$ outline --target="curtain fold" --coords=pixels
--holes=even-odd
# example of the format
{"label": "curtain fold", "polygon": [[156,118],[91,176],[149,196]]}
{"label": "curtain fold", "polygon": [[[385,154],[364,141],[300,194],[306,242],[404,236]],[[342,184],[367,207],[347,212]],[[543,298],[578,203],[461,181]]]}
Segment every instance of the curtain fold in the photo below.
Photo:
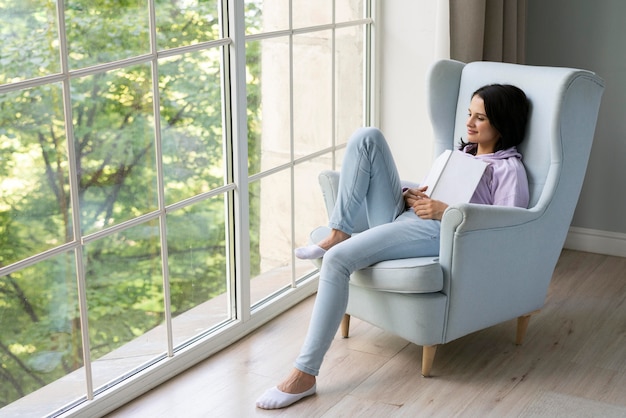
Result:
{"label": "curtain fold", "polygon": [[525,55],[526,0],[449,0],[450,48],[450,57],[463,62],[480,61],[491,61],[517,63],[524,63]]}

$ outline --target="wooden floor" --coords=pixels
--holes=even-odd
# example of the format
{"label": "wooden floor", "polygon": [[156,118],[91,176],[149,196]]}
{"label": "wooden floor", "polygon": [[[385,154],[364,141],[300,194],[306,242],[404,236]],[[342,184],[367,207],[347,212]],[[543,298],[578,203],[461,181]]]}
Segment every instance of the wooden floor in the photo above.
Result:
{"label": "wooden floor", "polygon": [[421,348],[353,318],[350,339],[337,338],[328,353],[318,380],[318,393],[284,410],[267,411],[255,409],[254,400],[267,388],[274,385],[288,372],[304,338],[313,302],[312,297],[241,341],[109,415],[113,417],[334,417],[454,417],[626,417],[626,259],[566,250],[560,257],[544,309],[532,318],[524,344],[514,346],[515,322],[511,321],[467,336],[440,347],[436,354],[432,379],[420,376]]}

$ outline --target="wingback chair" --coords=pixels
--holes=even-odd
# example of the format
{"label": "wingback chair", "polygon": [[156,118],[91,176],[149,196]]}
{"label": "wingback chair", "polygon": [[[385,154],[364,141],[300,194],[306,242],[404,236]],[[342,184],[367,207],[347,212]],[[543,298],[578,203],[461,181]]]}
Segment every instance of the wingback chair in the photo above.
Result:
{"label": "wingback chair", "polygon": [[[463,63],[445,59],[432,65],[427,77],[427,102],[434,132],[434,155],[458,146],[459,139],[464,136],[467,111],[472,93],[481,86],[493,83],[513,84],[524,90],[532,106],[525,141],[519,146],[527,172],[530,190],[529,209],[471,204],[460,204],[449,206],[441,219],[440,257],[424,257],[383,261],[356,272],[351,276],[348,308],[341,326],[343,336],[348,337],[350,314],[423,347],[422,376],[429,377],[437,346],[499,323],[517,318],[516,344],[521,344],[531,315],[543,306],[551,278],[568,230],[584,179],[604,85],[602,79],[591,72],[576,69],[532,66],[489,62]],[[325,171],[318,175],[327,210],[331,214],[335,203],[339,172]],[[311,241],[319,242],[329,231],[321,226],[311,234]],[[361,230],[366,227],[366,221],[360,220]]]}

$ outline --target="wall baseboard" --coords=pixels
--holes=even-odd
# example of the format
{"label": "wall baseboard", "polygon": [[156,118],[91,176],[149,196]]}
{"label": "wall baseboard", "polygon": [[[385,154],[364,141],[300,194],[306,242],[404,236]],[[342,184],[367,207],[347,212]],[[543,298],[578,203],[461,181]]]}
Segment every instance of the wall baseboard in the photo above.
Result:
{"label": "wall baseboard", "polygon": [[575,250],[602,254],[622,257],[626,257],[626,234],[576,227],[570,227],[564,246],[564,248]]}

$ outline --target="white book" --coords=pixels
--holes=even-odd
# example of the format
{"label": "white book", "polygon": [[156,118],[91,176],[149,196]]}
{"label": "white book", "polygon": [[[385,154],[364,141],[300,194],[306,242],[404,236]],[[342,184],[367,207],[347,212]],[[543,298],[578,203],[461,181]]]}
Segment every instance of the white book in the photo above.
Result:
{"label": "white book", "polygon": [[441,201],[449,205],[460,203],[468,203],[473,195],[486,168],[488,163],[480,159],[474,158],[458,150],[446,150],[440,156],[435,159],[431,168],[424,181],[419,186],[429,186],[425,192],[430,198]]}

